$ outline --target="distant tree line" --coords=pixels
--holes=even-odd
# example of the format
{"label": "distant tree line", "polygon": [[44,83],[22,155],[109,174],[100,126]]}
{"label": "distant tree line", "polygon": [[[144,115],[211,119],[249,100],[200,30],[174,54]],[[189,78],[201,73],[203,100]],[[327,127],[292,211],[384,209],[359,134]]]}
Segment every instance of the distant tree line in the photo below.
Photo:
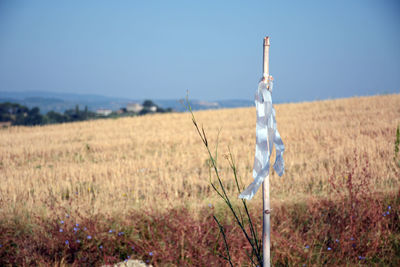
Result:
{"label": "distant tree line", "polygon": [[40,114],[40,110],[38,107],[34,107],[31,109],[25,106],[15,103],[5,102],[7,103],[0,103],[0,122],[11,122],[12,125],[24,125],[28,126],[49,124],[88,120],[96,117],[96,113],[89,111],[86,106],[84,110],[80,110],[78,105],[73,109],[66,110],[63,114],[54,111],[50,111],[44,115]]}
{"label": "distant tree line", "polygon": [[[23,125],[28,126],[61,123],[80,121],[95,119],[100,117],[104,118],[105,116],[101,116],[91,111],[89,111],[87,105],[82,111],[77,104],[74,109],[69,109],[61,113],[50,111],[46,114],[41,114],[39,107],[34,107],[31,109],[25,106],[15,103],[6,102],[4,103],[0,103],[0,123],[8,122],[12,125]],[[118,117],[136,115],[144,115],[151,112],[151,107],[155,106],[159,113],[171,112],[172,108],[163,109],[159,107],[150,100],[145,100],[143,103],[143,109],[137,114],[127,113],[125,109],[118,113],[114,112],[110,115],[106,117]]]}

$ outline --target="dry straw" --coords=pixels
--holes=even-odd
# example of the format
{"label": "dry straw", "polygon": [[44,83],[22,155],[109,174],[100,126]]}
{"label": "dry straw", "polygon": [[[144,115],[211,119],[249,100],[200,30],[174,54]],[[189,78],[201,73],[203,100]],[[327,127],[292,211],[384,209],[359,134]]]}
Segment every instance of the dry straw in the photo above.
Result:
{"label": "dry straw", "polygon": [[[88,216],[104,213],[124,217],[130,209],[156,208],[162,211],[169,207],[186,206],[195,212],[216,199],[209,184],[207,156],[187,113],[175,113],[109,120],[101,120],[34,127],[8,127],[0,130],[0,214],[2,218],[28,218],[33,211],[45,217],[52,213],[47,210],[47,203],[56,202],[65,207],[78,207],[82,213]],[[275,105],[279,127],[286,145],[286,172],[284,178],[278,178],[275,172],[271,173],[271,197],[274,205],[297,201],[311,195],[315,197],[326,196],[329,188],[328,179],[335,165],[339,172],[345,169],[345,159],[351,156],[355,148],[369,159],[374,190],[389,191],[399,186],[399,179],[391,166],[396,128],[400,123],[400,94],[312,102]],[[215,144],[219,130],[220,134],[219,143],[221,154],[227,153],[229,144],[237,163],[238,178],[246,185],[252,181],[251,172],[253,163],[255,112],[254,108],[240,108],[195,112],[196,119],[204,123],[211,144]],[[222,174],[230,171],[229,163],[221,161],[219,168]],[[225,181],[228,193],[235,192],[234,181]]]}

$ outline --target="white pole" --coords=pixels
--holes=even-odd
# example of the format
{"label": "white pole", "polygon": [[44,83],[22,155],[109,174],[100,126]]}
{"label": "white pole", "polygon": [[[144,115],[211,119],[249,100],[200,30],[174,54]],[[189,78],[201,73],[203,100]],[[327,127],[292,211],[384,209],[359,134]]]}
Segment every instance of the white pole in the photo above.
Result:
{"label": "white pole", "polygon": [[268,36],[264,38],[263,55],[263,76],[267,81],[269,74],[269,56],[270,40]]}
{"label": "white pole", "polygon": [[[263,267],[270,267],[270,199],[269,192],[270,194],[269,183],[269,175],[264,179],[263,186],[263,232],[262,236],[263,242]],[[263,56],[263,77],[267,83],[269,79],[269,52],[270,42],[269,37],[264,37]],[[268,133],[267,137],[268,151],[270,150],[269,146]]]}

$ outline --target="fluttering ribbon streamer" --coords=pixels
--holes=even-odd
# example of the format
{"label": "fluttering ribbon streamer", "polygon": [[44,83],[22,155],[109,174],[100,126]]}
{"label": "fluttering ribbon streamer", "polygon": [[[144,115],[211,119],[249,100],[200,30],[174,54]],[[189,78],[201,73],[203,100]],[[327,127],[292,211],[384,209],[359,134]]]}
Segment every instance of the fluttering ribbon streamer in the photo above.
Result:
{"label": "fluttering ribbon streamer", "polygon": [[239,196],[239,198],[251,200],[265,179],[269,175],[270,163],[270,159],[273,147],[275,144],[276,154],[276,159],[273,167],[279,176],[282,176],[284,172],[284,164],[283,153],[285,149],[283,142],[277,128],[276,118],[275,117],[276,113],[272,103],[272,96],[271,94],[273,86],[273,81],[260,81],[257,92],[255,96],[256,111],[257,115],[256,130],[256,146],[253,170],[253,176],[254,180]]}

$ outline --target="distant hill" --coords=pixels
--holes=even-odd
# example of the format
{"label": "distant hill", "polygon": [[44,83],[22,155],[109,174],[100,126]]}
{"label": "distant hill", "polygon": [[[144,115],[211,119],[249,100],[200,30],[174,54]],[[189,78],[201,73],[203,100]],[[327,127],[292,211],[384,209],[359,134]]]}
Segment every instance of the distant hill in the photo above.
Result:
{"label": "distant hill", "polygon": [[86,105],[90,110],[94,110],[102,108],[117,110],[131,101],[120,98],[105,97],[100,95],[82,94],[62,93],[58,93],[38,91],[25,91],[23,92],[0,92],[0,102],[11,102],[20,104],[31,108],[36,106],[40,108],[41,113],[46,113],[49,111],[64,112],[65,110],[74,108],[78,105],[83,109]]}
{"label": "distant hill", "polygon": [[[77,104],[82,110],[86,105],[90,111],[94,111],[98,109],[106,109],[117,110],[124,107],[129,103],[142,103],[145,99],[134,99],[109,97],[100,95],[84,94],[62,93],[58,93],[39,91],[34,91],[12,92],[2,91],[0,94],[0,102],[11,102],[20,104],[31,108],[36,107],[40,108],[41,113],[46,113],[49,111],[54,111],[62,113],[66,110],[74,108]],[[254,102],[250,100],[224,100],[211,102],[200,100],[190,100],[190,103],[193,110],[215,109],[224,108],[249,107],[254,105]],[[162,100],[152,99],[154,103],[163,108],[171,108],[176,111],[180,112],[187,111],[183,101],[178,99]]]}

